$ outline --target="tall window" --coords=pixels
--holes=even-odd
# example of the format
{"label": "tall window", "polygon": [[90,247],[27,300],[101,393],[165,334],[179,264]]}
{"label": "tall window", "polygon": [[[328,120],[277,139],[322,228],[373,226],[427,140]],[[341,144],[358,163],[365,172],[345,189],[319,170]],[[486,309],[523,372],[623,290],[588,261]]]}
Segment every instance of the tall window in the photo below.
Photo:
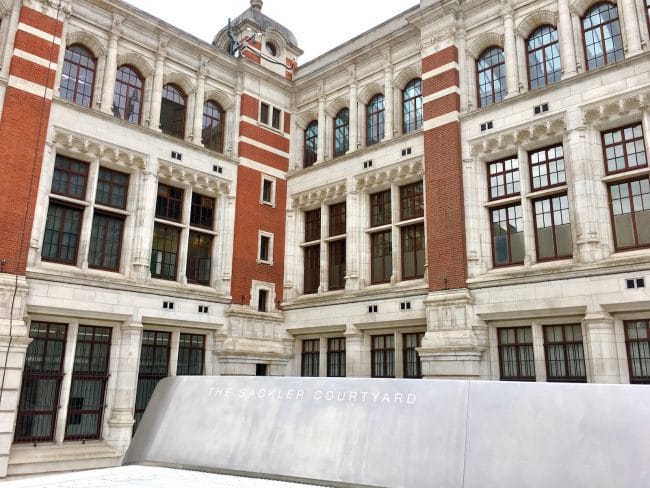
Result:
{"label": "tall window", "polygon": [[570,218],[567,193],[562,195],[553,196],[540,199],[534,201],[537,253],[538,260],[542,260],[564,258],[572,256],[572,240]]}
{"label": "tall window", "polygon": [[620,183],[609,184],[609,195],[614,229],[615,245],[617,250],[622,250],[650,246],[650,181],[647,176],[640,179],[631,180]]}
{"label": "tall window", "polygon": [[168,84],[163,87],[161,106],[160,121],[160,127],[163,133],[183,139],[185,130],[185,117],[186,97],[182,90],[177,86],[173,84]]}
{"label": "tall window", "polygon": [[144,80],[140,73],[133,66],[125,65],[121,65],[117,70],[114,94],[113,107],[113,115],[118,118],[136,124],[141,123],[141,118]]}
{"label": "tall window", "polygon": [[80,325],[78,329],[71,384],[65,435],[65,440],[100,439],[102,420],[104,412],[106,387],[109,375],[109,363],[111,340],[111,328]]}
{"label": "tall window", "polygon": [[303,340],[302,343],[301,370],[301,376],[306,377],[315,377],[319,376],[320,341],[319,339],[311,339],[307,340]]}
{"label": "tall window", "polygon": [[205,335],[180,333],[177,369],[177,376],[185,375],[202,375],[204,371],[205,351]]}
{"label": "tall window", "polygon": [[409,333],[403,335],[403,346],[404,378],[422,378],[421,361],[418,353],[416,349],[421,346],[422,339],[424,335],[423,333]]}
{"label": "tall window", "polygon": [[650,320],[624,321],[625,334],[630,378],[630,383],[639,383],[650,384]]}
{"label": "tall window", "polygon": [[32,340],[27,349],[14,437],[14,442],[48,442],[53,441],[54,433],[59,405],[59,397],[63,373],[63,362],[66,340],[67,326],[63,324],[40,322],[31,322],[29,336]]}
{"label": "tall window", "polygon": [[366,143],[368,146],[380,142],[384,137],[384,120],[385,115],[384,110],[384,95],[378,94],[373,97],[368,103],[367,108]]}
{"label": "tall window", "polygon": [[559,185],[566,183],[566,177],[564,156],[562,144],[535,151],[529,153],[532,190],[536,190]]}
{"label": "tall window", "polygon": [[507,93],[505,73],[505,58],[503,50],[498,47],[490,47],[482,53],[477,61],[477,67],[479,107],[484,107],[502,100]]}
{"label": "tall window", "polygon": [[219,104],[211,100],[204,102],[203,110],[202,131],[202,142],[205,147],[221,153],[223,152],[224,131],[225,121],[225,113]]}
{"label": "tall window", "polygon": [[316,162],[317,158],[318,144],[318,124],[316,121],[312,121],[307,127],[304,133],[304,167],[308,167],[312,165]]}
{"label": "tall window", "polygon": [[402,279],[406,280],[409,279],[421,278],[424,276],[425,248],[424,223],[420,223],[402,227],[401,230],[402,274]]}
{"label": "tall window", "polygon": [[572,382],[586,382],[586,372],[582,336],[581,325],[555,325],[544,327],[544,344],[547,375],[547,381]]}
{"label": "tall window", "polygon": [[186,276],[189,283],[193,283],[205,285],[209,285],[211,273],[212,236],[197,232],[190,231],[189,235],[187,263],[186,270]]}
{"label": "tall window", "polygon": [[327,344],[328,344],[327,357],[327,377],[346,377],[346,354],[345,349],[346,341],[345,337],[339,337],[337,338],[329,338]]}
{"label": "tall window", "polygon": [[585,56],[588,70],[616,62],[624,58],[622,39],[616,4],[604,3],[599,3],[588,10],[582,20],[584,39]]}
{"label": "tall window", "polygon": [[152,331],[145,330],[143,332],[140,356],[140,361],[134,414],[135,420],[134,431],[136,430],[148,403],[158,382],[169,374],[170,332]]}
{"label": "tall window", "polygon": [[349,133],[350,129],[349,124],[349,108],[342,108],[337,114],[334,120],[334,157],[343,156],[349,149]]}
{"label": "tall window", "polygon": [[344,289],[345,285],[346,263],[346,241],[345,237],[331,241],[331,237],[344,236],[346,232],[346,203],[344,202],[329,206],[329,234],[330,240],[328,244],[328,290]]}
{"label": "tall window", "polygon": [[304,294],[316,293],[320,285],[320,244],[309,246],[304,248]]}
{"label": "tall window", "polygon": [[516,157],[513,157],[489,163],[488,170],[489,198],[493,200],[510,196],[518,195],[520,192],[520,181],[519,162]]}
{"label": "tall window", "polygon": [[90,51],[83,46],[78,44],[73,44],[66,49],[62,71],[60,86],[60,96],[64,99],[86,107],[91,107],[94,83],[96,61]]}
{"label": "tall window", "polygon": [[520,203],[491,210],[493,250],[493,260],[495,266],[503,266],[523,263],[524,257],[524,243],[523,222],[522,207]]}
{"label": "tall window", "polygon": [[371,371],[372,377],[379,378],[395,378],[394,367],[395,360],[394,355],[394,334],[388,335],[379,335],[371,336],[372,345],[371,354]]}
{"label": "tall window", "polygon": [[[389,282],[392,275],[392,229],[386,229],[370,234],[371,246],[371,284]],[[386,225],[391,223],[391,194],[390,190],[387,190],[370,195],[370,226],[374,227]]]}
{"label": "tall window", "polygon": [[535,30],[527,40],[529,75],[529,88],[534,89],[542,87],[560,80],[561,76],[561,68],[559,46],[557,31],[554,27],[546,25]]}
{"label": "tall window", "polygon": [[497,329],[501,380],[531,381],[535,381],[535,373],[532,338],[532,332],[530,327],[515,327],[511,328],[501,328]]}
{"label": "tall window", "polygon": [[408,133],[421,128],[423,119],[423,109],[421,83],[421,79],[414,79],[408,83],[402,93],[403,101],[403,133]]}

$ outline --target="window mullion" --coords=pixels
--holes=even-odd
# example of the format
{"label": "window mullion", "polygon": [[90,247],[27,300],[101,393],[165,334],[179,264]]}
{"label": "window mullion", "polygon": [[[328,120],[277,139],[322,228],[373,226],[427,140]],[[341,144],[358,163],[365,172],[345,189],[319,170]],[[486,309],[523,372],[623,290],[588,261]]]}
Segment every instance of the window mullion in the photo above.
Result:
{"label": "window mullion", "polygon": [[66,344],[63,365],[63,376],[60,387],[58,410],[58,414],[56,420],[54,435],[54,441],[59,445],[64,441],[68,410],[70,401],[72,377],[79,325],[78,321],[69,322],[67,329]]}

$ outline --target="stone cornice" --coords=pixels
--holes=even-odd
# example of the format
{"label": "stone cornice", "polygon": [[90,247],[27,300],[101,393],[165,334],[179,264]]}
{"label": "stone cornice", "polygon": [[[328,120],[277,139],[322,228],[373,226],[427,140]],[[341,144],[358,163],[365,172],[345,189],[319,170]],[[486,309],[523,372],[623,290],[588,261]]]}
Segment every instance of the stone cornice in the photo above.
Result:
{"label": "stone cornice", "polygon": [[179,166],[173,163],[160,160],[159,165],[158,174],[166,179],[195,188],[203,189],[216,194],[229,195],[231,191],[230,182],[219,178],[187,167]]}
{"label": "stone cornice", "polygon": [[392,182],[397,182],[411,177],[422,176],[423,172],[423,166],[421,158],[408,161],[385,168],[369,173],[362,174],[355,178],[355,190],[369,190],[386,184]]}
{"label": "stone cornice", "polygon": [[582,108],[582,118],[585,125],[595,126],[605,123],[609,120],[629,115],[636,110],[642,110],[650,106],[650,91],[647,87],[642,89],[615,95],[606,99],[587,105]]}
{"label": "stone cornice", "polygon": [[292,197],[292,209],[302,209],[319,205],[327,201],[333,200],[346,194],[348,189],[347,188],[345,180],[333,183],[328,185],[297,194]]}

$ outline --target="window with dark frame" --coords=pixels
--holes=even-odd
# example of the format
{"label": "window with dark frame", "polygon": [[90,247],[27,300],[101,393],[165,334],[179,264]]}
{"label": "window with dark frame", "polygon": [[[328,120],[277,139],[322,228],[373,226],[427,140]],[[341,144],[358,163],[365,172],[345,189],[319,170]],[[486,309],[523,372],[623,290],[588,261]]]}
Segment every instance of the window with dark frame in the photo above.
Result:
{"label": "window with dark frame", "polygon": [[183,191],[182,189],[159,183],[158,186],[155,214],[155,217],[178,222],[181,222],[182,210]]}
{"label": "window with dark frame", "polygon": [[125,209],[128,195],[129,175],[110,169],[104,167],[100,167],[98,175],[95,203],[120,209]]}
{"label": "window with dark frame", "polygon": [[304,255],[304,294],[310,294],[317,293],[320,285],[320,244],[316,244],[308,247],[304,247],[303,251]]}
{"label": "window with dark frame", "polygon": [[265,262],[271,262],[271,237],[266,235],[260,235],[259,245],[259,260]]}
{"label": "window with dark frame", "polygon": [[346,262],[346,242],[345,238],[340,240],[330,241],[328,244],[328,290],[339,290],[345,288]]}
{"label": "window with dark frame", "polygon": [[387,190],[376,193],[370,195],[370,226],[373,227],[390,224],[392,220],[391,209],[391,190]]}
{"label": "window with dark frame", "polygon": [[422,84],[420,79],[413,79],[407,84],[402,93],[403,133],[406,134],[419,129],[422,128],[423,118]]}
{"label": "window with dark frame", "polygon": [[269,115],[270,107],[267,103],[261,102],[260,107],[260,122],[266,125],[269,125]]}
{"label": "window with dark frame", "polygon": [[78,44],[74,44],[67,47],[65,53],[60,85],[60,94],[61,98],[88,108],[91,106],[95,77],[95,72],[96,60],[90,51],[82,45]]}
{"label": "window with dark frame", "polygon": [[111,337],[112,329],[108,327],[103,327],[79,325],[73,367],[70,390],[70,398],[65,433],[65,440],[81,440],[100,439],[105,403],[106,386],[109,378],[109,362],[111,346]]}
{"label": "window with dark frame", "polygon": [[346,341],[345,337],[338,337],[336,338],[328,338],[327,343],[327,377],[346,377]]}
{"label": "window with dark frame", "polygon": [[529,72],[529,89],[537,89],[561,80],[561,66],[559,44],[557,30],[554,26],[545,25],[536,29],[527,40],[527,57]]}
{"label": "window with dark frame", "polygon": [[304,155],[303,159],[304,167],[306,168],[313,165],[317,161],[318,143],[318,121],[312,121],[307,127],[304,132]]}
{"label": "window with dark frame", "polygon": [[368,103],[366,111],[366,117],[367,121],[366,126],[366,145],[369,146],[380,142],[384,137],[384,122],[385,118],[384,101],[384,97],[381,93],[373,97]]}
{"label": "window with dark frame", "polygon": [[346,202],[340,202],[342,203],[334,204],[329,206],[329,236],[332,237],[340,235],[346,234]]}
{"label": "window with dark frame", "polygon": [[60,155],[56,155],[52,181],[51,192],[55,194],[81,200],[85,199],[89,167],[88,163],[80,161]]}
{"label": "window with dark frame", "polygon": [[395,378],[394,365],[395,365],[394,334],[388,335],[377,335],[371,336],[371,374],[373,378]]}
{"label": "window with dark frame", "polygon": [[586,64],[586,69],[591,70],[624,59],[622,37],[618,15],[617,5],[604,2],[595,5],[587,11],[582,20],[583,35]]}
{"label": "window with dark frame", "polygon": [[272,127],[278,130],[282,129],[281,128],[281,110],[275,107],[273,107],[272,112],[272,119],[271,123]]}
{"label": "window with dark frame", "polygon": [[[215,199],[210,197],[204,196],[194,192],[192,195],[190,219],[190,225],[193,226],[209,229],[213,228],[214,209],[215,205]],[[181,206],[182,204],[182,193],[181,195]]]}
{"label": "window with dark frame", "polygon": [[306,377],[319,377],[320,346],[320,339],[309,339],[302,341],[301,368],[301,376]]}
{"label": "window with dark frame", "polygon": [[184,333],[180,333],[179,346],[176,376],[192,375],[199,376],[204,374],[205,350],[205,335]]}
{"label": "window with dark frame", "polygon": [[650,320],[640,320],[624,321],[625,337],[629,371],[630,383],[635,384],[650,384]]}
{"label": "window with dark frame", "polygon": [[268,310],[268,297],[269,293],[268,290],[264,289],[259,289],[258,292],[258,296],[257,311],[260,312],[267,312]]}
{"label": "window with dark frame", "polygon": [[406,220],[421,217],[424,215],[424,202],[423,185],[422,180],[414,183],[406,185],[400,187],[400,198],[401,202],[400,209],[400,216],[401,220]]}
{"label": "window with dark frame", "polygon": [[609,184],[608,190],[616,250],[625,250],[650,246],[650,181],[647,176],[642,178]]}
{"label": "window with dark frame", "polygon": [[135,67],[128,65],[122,65],[117,69],[112,110],[115,117],[129,122],[135,124],[140,124],[141,120],[143,95],[144,79]]}
{"label": "window with dark frame", "polygon": [[402,280],[421,278],[424,277],[424,265],[426,252],[425,246],[424,223],[419,223],[400,228],[401,240],[402,274]]}
{"label": "window with dark frame", "polygon": [[563,146],[559,145],[529,152],[529,157],[532,189],[537,190],[564,184],[566,183],[566,176]]}
{"label": "window with dark frame", "polygon": [[202,142],[205,147],[223,154],[224,131],[225,123],[225,112],[218,103],[208,99],[203,106],[202,131]]}
{"label": "window with dark frame", "polygon": [[602,132],[602,137],[603,151],[607,174],[612,174],[632,170],[643,167],[647,167],[648,163],[646,154],[643,129],[641,123],[637,123],[632,125],[608,131]]}
{"label": "window with dark frame", "polygon": [[520,175],[518,158],[516,156],[488,163],[488,178],[489,196],[490,200],[495,200],[501,198],[518,195],[520,192]]}
{"label": "window with dark frame", "polygon": [[321,236],[321,209],[319,208],[309,211],[305,212],[305,242],[309,242],[319,240]]}
{"label": "window with dark frame", "polygon": [[89,244],[88,263],[88,267],[114,271],[119,271],[121,251],[121,247],[124,225],[124,217],[105,213],[96,210],[93,216],[91,235]]}
{"label": "window with dark frame", "polygon": [[48,211],[41,254],[42,259],[48,261],[53,261],[68,264],[76,264],[79,239],[83,209],[78,207],[55,203],[53,199],[48,207]]}
{"label": "window with dark frame", "polygon": [[499,47],[494,46],[486,49],[479,57],[477,61],[477,79],[479,107],[484,107],[500,101],[505,97],[507,93],[505,59],[504,51]]}
{"label": "window with dark frame", "polygon": [[212,249],[212,236],[190,230],[189,235],[186,273],[187,281],[190,283],[205,285],[210,285],[211,271],[212,259],[211,261]]}
{"label": "window with dark frame", "polygon": [[510,328],[497,328],[498,342],[499,360],[501,380],[528,381],[536,381],[533,349],[532,332],[531,327],[514,327]]}
{"label": "window with dark frame", "polygon": [[404,374],[404,378],[422,378],[421,360],[416,348],[420,347],[424,333],[407,333],[403,335],[403,352]]}
{"label": "window with dark frame", "polygon": [[168,84],[163,87],[161,104],[160,123],[160,128],[164,134],[183,139],[185,131],[186,101],[186,97],[182,90],[176,85],[172,84]]}
{"label": "window with dark frame", "polygon": [[132,432],[135,432],[156,386],[160,380],[168,376],[169,372],[170,346],[170,338],[171,334],[168,332],[143,330],[140,357],[134,414],[135,422]]}
{"label": "window with dark frame", "polygon": [[573,253],[573,247],[568,197],[566,193],[535,200],[533,202],[535,222],[537,257],[540,261],[544,260],[566,258],[571,257]]}
{"label": "window with dark frame", "polygon": [[176,276],[178,253],[180,234],[180,228],[172,226],[156,223],[154,227],[152,246],[152,252],[150,269],[152,277],[169,280],[176,280]]}
{"label": "window with dark frame", "polygon": [[349,123],[349,108],[342,108],[337,114],[334,120],[334,157],[338,157],[346,154],[349,150],[349,132],[350,128]]}
{"label": "window with dark frame", "polygon": [[493,262],[495,267],[518,264],[522,264],[524,259],[524,243],[523,222],[522,207],[520,203],[509,206],[491,209]]}
{"label": "window with dark frame", "polygon": [[32,340],[27,348],[14,433],[14,443],[23,443],[50,442],[54,440],[54,434],[59,406],[59,398],[63,373],[63,363],[66,343],[67,325],[54,323],[32,321],[30,325],[29,336]]}
{"label": "window with dark frame", "polygon": [[544,326],[544,346],[547,377],[547,381],[552,382],[578,382],[587,383],[584,351],[583,347],[582,330],[580,324],[572,324],[570,325],[554,325]]}
{"label": "window with dark frame", "polygon": [[370,234],[371,240],[371,284],[389,283],[392,275],[392,230],[387,230]]}

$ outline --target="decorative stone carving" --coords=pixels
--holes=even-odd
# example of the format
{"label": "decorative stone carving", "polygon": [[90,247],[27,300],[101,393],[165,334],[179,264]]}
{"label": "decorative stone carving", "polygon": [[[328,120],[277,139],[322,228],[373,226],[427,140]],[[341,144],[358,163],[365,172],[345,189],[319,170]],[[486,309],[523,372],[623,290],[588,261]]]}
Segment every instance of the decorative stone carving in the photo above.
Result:
{"label": "decorative stone carving", "polygon": [[343,181],[315,189],[302,193],[293,196],[292,203],[293,210],[301,209],[320,204],[326,201],[332,200],[342,196],[346,195],[347,189],[345,181]]}
{"label": "decorative stone carving", "polygon": [[128,149],[104,143],[91,138],[85,135],[64,131],[57,129],[54,136],[54,145],[65,148],[68,152],[75,152],[84,155],[92,155],[102,160],[108,161],[126,167],[142,169],[145,167],[146,156]]}
{"label": "decorative stone carving", "polygon": [[358,176],[355,180],[355,190],[370,190],[375,187],[383,185],[392,182],[397,182],[415,176],[421,176],[423,172],[422,160],[414,160],[370,173]]}
{"label": "decorative stone carving", "polygon": [[582,116],[583,122],[587,125],[598,125],[610,119],[623,116],[628,115],[632,112],[642,110],[650,106],[650,91],[635,91],[635,92],[619,95],[610,98],[584,107],[582,111]]}
{"label": "decorative stone carving", "polygon": [[177,166],[174,164],[166,162],[160,162],[159,167],[159,175],[181,184],[184,184],[199,188],[218,194],[228,195],[231,191],[229,182],[220,179],[214,176],[199,172],[186,167]]}

